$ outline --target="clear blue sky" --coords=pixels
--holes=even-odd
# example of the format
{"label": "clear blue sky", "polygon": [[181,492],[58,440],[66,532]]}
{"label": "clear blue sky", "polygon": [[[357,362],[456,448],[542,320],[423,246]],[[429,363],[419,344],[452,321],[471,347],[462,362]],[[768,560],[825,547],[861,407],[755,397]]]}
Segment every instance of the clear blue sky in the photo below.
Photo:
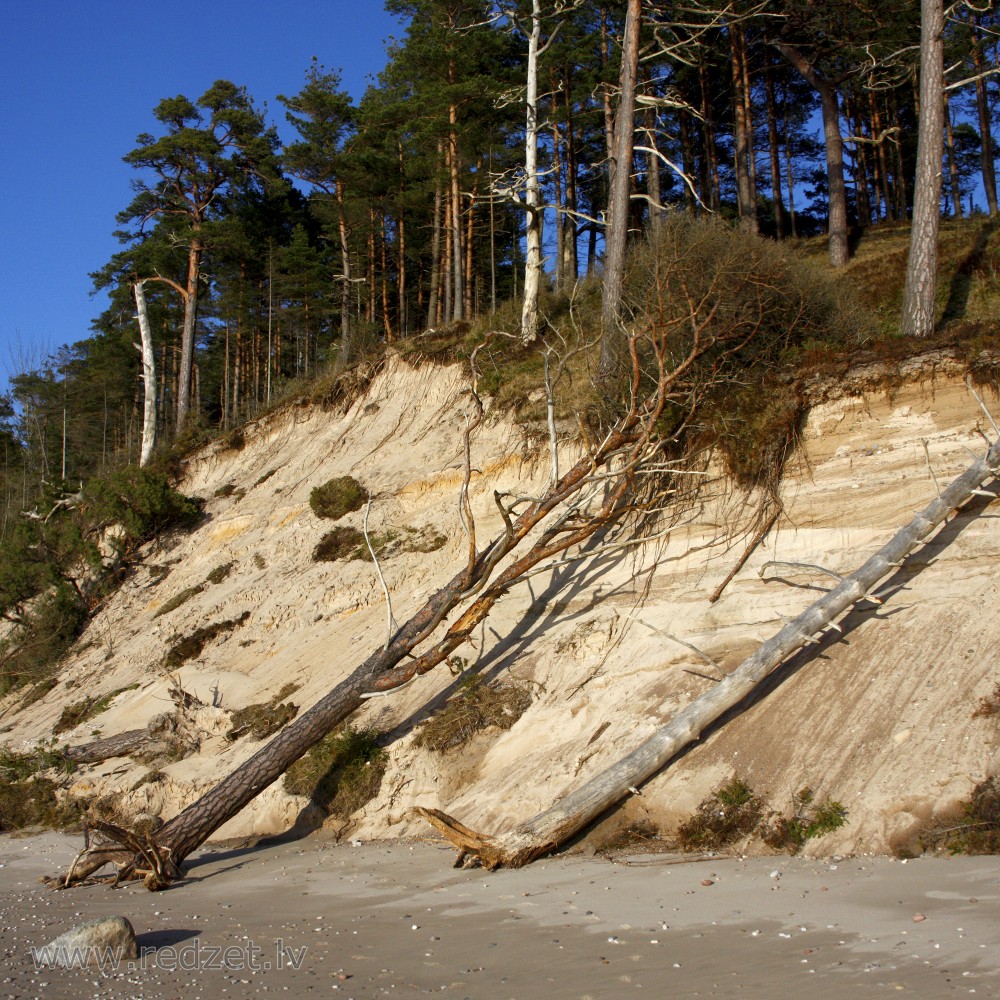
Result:
{"label": "clear blue sky", "polygon": [[182,93],[195,99],[220,77],[244,86],[286,138],[289,134],[276,95],[297,93],[313,55],[329,68],[341,70],[344,87],[359,99],[370,79],[385,66],[385,39],[404,32],[399,22],[383,11],[381,0],[301,0],[281,5],[254,0],[173,0],[169,3],[113,0],[6,0],[0,38],[0,120],[2,124],[0,241],[4,292],[0,309],[0,393],[11,371],[37,362],[61,345],[85,338],[103,303],[91,297],[90,273],[100,268],[120,246],[113,237],[116,213],[131,201],[129,179],[135,172],[121,161],[140,132],[157,130],[151,111],[160,99]]}

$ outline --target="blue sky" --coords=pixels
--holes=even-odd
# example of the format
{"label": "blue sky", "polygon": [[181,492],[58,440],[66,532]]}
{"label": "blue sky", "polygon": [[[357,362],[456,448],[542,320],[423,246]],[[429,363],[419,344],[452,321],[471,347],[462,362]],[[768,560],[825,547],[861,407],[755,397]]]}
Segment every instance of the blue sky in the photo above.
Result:
{"label": "blue sky", "polygon": [[100,268],[120,246],[113,237],[116,213],[129,203],[131,169],[121,161],[141,131],[156,131],[151,109],[163,98],[183,93],[194,100],[220,77],[245,86],[258,105],[267,105],[269,119],[288,137],[277,95],[298,92],[312,57],[341,72],[344,86],[357,98],[385,64],[385,39],[404,30],[397,20],[384,12],[380,0],[300,0],[280,5],[253,0],[172,0],[171,4],[114,0],[11,0],[5,4],[0,44],[0,121],[3,127],[0,180],[4,201],[0,227],[5,292],[0,317],[0,392],[11,372],[36,363],[63,344],[83,339],[103,303],[91,297],[90,273]]}

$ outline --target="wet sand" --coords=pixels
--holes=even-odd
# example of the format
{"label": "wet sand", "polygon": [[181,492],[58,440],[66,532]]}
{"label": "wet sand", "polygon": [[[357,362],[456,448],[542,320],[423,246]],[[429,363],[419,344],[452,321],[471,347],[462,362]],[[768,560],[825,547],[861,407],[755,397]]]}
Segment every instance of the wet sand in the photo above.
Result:
{"label": "wet sand", "polygon": [[[134,884],[113,890],[99,885],[55,893],[35,881],[66,866],[79,847],[78,839],[48,834],[21,839],[0,837],[0,996],[11,997],[167,998],[277,996],[410,997],[428,994],[475,998],[615,998],[643,993],[659,997],[807,998],[1000,996],[1000,866],[995,858],[916,859],[907,862],[869,857],[817,860],[784,857],[681,863],[673,855],[636,855],[614,861],[576,856],[546,859],[520,871],[454,870],[452,849],[427,842],[338,845],[319,839],[241,849],[211,847],[191,859],[187,881],[155,895]],[[112,914],[126,915],[135,928],[143,962],[114,969],[34,969],[31,952],[82,921]]]}

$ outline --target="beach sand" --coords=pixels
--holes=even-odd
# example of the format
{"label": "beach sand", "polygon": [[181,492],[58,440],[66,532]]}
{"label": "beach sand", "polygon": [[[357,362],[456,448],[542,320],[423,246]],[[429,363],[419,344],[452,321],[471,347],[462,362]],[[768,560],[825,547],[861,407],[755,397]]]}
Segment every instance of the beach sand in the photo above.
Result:
{"label": "beach sand", "polygon": [[[664,997],[810,998],[1000,996],[1000,867],[994,857],[921,858],[905,862],[885,857],[814,859],[776,857],[689,862],[675,855],[630,855],[612,860],[577,855],[549,858],[520,871],[454,870],[452,849],[426,841],[338,844],[321,837],[249,847],[208,847],[191,859],[187,880],[155,895],[135,883],[114,890],[97,885],[54,893],[36,880],[67,865],[79,847],[77,838],[48,834],[23,838],[0,837],[0,995],[12,998],[38,997],[165,998],[277,996],[406,997],[434,994],[475,998],[607,998],[643,994]],[[134,967],[34,970],[31,952],[82,921],[116,913],[132,921],[145,959]]]}

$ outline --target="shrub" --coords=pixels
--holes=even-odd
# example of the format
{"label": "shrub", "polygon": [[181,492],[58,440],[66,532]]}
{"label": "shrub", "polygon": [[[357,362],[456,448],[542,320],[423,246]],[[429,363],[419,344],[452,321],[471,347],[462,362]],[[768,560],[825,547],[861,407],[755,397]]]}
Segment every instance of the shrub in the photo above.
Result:
{"label": "shrub", "polygon": [[169,613],[175,610],[190,599],[195,596],[201,593],[205,588],[205,584],[200,584],[185,589],[178,593],[168,600],[154,613],[153,617],[156,618]]}
{"label": "shrub", "polygon": [[330,734],[290,767],[284,776],[284,788],[291,794],[307,796],[330,814],[346,819],[377,795],[387,764],[387,754],[378,744],[382,734],[374,728],[355,729],[348,727]]}
{"label": "shrub", "polygon": [[126,543],[129,547],[148,540],[169,529],[193,527],[203,514],[198,500],[183,495],[170,486],[164,474],[147,468],[127,467],[103,477],[93,479],[84,487],[84,493],[92,507],[90,515],[95,522],[108,525],[117,524],[124,530]]}
{"label": "shrub", "polygon": [[73,798],[59,798],[60,786],[49,778],[34,777],[28,780],[0,783],[0,833],[22,830],[32,827],[66,829],[77,825],[85,810],[85,804]]}
{"label": "shrub", "polygon": [[738,777],[734,777],[714,791],[702,801],[694,815],[678,829],[677,838],[680,847],[685,851],[706,850],[715,850],[727,847],[755,832],[764,815],[764,800],[756,794],[747,782]]}
{"label": "shrub", "polygon": [[358,481],[349,476],[333,478],[323,485],[312,488],[309,502],[312,510],[317,517],[336,520],[362,507],[369,499],[369,493]]}
{"label": "shrub", "polygon": [[38,599],[17,628],[0,642],[0,694],[25,684],[49,680],[63,657],[82,632],[88,617],[87,607],[78,591],[67,583],[62,583]]}
{"label": "shrub", "polygon": [[935,827],[921,831],[920,842],[923,849],[946,851],[952,854],[989,855],[1000,854],[1000,785],[996,776],[991,776],[976,786],[968,800],[960,805],[956,815],[940,823]]}
{"label": "shrub", "polygon": [[127,691],[137,689],[139,685],[133,684],[115,690],[101,697],[86,697],[80,701],[66,707],[61,714],[53,729],[53,734],[57,735],[73,728],[103,713],[117,696]]}
{"label": "shrub", "polygon": [[231,561],[217,567],[210,572],[206,578],[206,582],[215,585],[219,584],[225,580],[231,573],[235,563]]}
{"label": "shrub", "polygon": [[531,695],[527,688],[519,684],[487,685],[477,675],[463,681],[460,693],[418,727],[413,740],[415,746],[441,752],[464,745],[476,734],[491,726],[504,730],[510,729],[531,704]]}
{"label": "shrub", "polygon": [[834,831],[847,822],[847,809],[839,802],[827,799],[816,801],[814,791],[806,785],[793,796],[793,808],[791,817],[778,816],[766,830],[763,839],[768,845],[776,849],[798,853],[807,840]]}

